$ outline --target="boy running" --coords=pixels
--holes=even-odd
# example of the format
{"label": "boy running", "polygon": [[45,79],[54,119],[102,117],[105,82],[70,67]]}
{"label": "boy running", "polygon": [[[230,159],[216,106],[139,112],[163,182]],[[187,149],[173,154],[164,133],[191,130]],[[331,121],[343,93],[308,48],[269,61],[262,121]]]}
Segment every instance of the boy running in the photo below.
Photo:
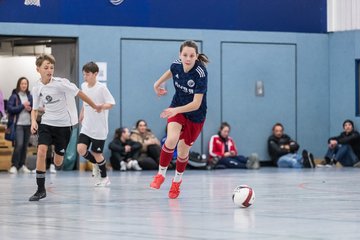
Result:
{"label": "boy running", "polygon": [[[114,106],[116,102],[105,84],[98,82],[96,78],[99,71],[97,64],[93,62],[89,62],[83,66],[82,70],[85,81],[82,85],[82,91],[86,94],[97,104],[101,106],[101,112],[95,112],[88,104],[84,104],[81,111],[79,120],[82,125],[78,141],[77,150],[79,154],[92,163],[95,170],[93,172],[94,177],[99,180],[94,186],[108,186],[110,183],[106,170],[106,161],[103,155],[104,144],[108,134],[108,110]],[[91,143],[91,152],[88,150]],[[99,171],[101,176],[99,179]]]}

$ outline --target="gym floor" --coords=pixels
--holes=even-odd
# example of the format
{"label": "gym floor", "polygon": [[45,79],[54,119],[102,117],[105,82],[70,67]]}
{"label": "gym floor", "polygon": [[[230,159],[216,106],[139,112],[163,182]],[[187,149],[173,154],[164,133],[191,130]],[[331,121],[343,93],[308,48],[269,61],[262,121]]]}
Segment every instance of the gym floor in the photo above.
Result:
{"label": "gym floor", "polygon": [[[173,201],[167,197],[170,184],[174,171],[168,171],[165,182],[160,190],[150,190],[148,186],[155,171],[133,172],[110,172],[111,186],[104,188],[94,188],[91,172],[61,171],[56,174],[46,174],[47,197],[39,202],[28,202],[28,198],[36,191],[35,174],[25,174],[11,175],[6,172],[0,172],[0,225],[1,239],[98,239],[162,239],[166,240],[181,239],[342,239],[360,239],[360,193],[359,168],[281,169],[265,167],[259,170],[188,170],[184,173],[181,196]],[[255,204],[245,209],[236,207],[232,201],[232,191],[239,184],[246,184],[252,187],[256,195]]]}

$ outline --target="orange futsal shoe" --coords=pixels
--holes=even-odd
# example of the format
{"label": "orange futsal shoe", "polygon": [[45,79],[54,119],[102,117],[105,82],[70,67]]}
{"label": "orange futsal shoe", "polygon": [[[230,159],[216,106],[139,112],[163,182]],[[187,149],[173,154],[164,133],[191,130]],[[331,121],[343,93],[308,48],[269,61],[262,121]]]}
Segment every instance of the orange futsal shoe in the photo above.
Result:
{"label": "orange futsal shoe", "polygon": [[180,186],[182,182],[182,179],[180,182],[176,182],[172,181],[172,184],[168,194],[169,198],[174,199],[175,199],[179,196],[180,192]]}
{"label": "orange futsal shoe", "polygon": [[150,183],[150,187],[154,189],[159,189],[162,183],[164,182],[165,178],[163,175],[159,174],[158,173],[155,177],[154,175],[154,178],[152,182]]}

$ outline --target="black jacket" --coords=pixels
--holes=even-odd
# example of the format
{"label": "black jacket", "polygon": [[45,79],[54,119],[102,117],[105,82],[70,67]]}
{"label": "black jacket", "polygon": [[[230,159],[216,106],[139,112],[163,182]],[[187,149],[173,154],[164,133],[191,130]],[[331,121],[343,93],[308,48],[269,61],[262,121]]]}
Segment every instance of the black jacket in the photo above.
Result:
{"label": "black jacket", "polygon": [[[268,139],[268,152],[274,165],[277,165],[277,162],[280,157],[289,153],[296,153],[299,148],[299,144],[295,141],[291,139],[288,135],[284,134],[283,135],[283,136],[279,138],[275,137],[277,136],[271,135]],[[290,145],[290,149],[289,150],[281,147],[283,145]]]}
{"label": "black jacket", "polygon": [[[126,140],[124,143],[119,140],[121,139],[115,138],[109,145],[109,149],[111,150],[112,154],[112,156],[114,152],[118,153],[126,160],[128,156],[130,158],[131,156],[132,158],[131,153],[134,153],[140,150],[142,146],[141,143],[133,141],[130,139]],[[130,154],[126,152],[125,151],[125,146],[127,145],[131,146],[131,152]]]}
{"label": "black jacket", "polygon": [[330,141],[331,140],[335,140],[339,143],[337,144],[347,144],[351,146],[354,152],[359,159],[360,159],[360,135],[358,131],[353,130],[353,131],[347,134],[346,132],[342,132],[339,136],[332,137],[328,139],[328,144]]}

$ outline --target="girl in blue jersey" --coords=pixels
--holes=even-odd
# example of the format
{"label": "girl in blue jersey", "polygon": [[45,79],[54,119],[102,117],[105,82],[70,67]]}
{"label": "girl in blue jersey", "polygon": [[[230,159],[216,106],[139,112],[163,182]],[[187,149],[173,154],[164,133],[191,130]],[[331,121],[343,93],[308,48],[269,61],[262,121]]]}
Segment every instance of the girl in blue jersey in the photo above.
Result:
{"label": "girl in blue jersey", "polygon": [[160,86],[172,77],[175,89],[175,93],[169,108],[165,109],[160,115],[161,118],[167,118],[167,129],[168,135],[161,151],[158,174],[154,178],[149,187],[158,190],[165,179],[165,175],[169,164],[172,159],[174,150],[177,145],[177,155],[175,177],[173,178],[171,187],[169,193],[169,198],[177,198],[180,193],[180,185],[182,182],[182,176],[188,162],[190,148],[196,140],[202,129],[205,120],[207,108],[206,103],[207,81],[207,71],[205,66],[209,61],[206,55],[199,54],[197,44],[193,41],[184,41],[180,47],[179,59],[172,63],[170,70],[166,71],[154,84],[154,91],[159,96],[166,94],[166,90]]}

